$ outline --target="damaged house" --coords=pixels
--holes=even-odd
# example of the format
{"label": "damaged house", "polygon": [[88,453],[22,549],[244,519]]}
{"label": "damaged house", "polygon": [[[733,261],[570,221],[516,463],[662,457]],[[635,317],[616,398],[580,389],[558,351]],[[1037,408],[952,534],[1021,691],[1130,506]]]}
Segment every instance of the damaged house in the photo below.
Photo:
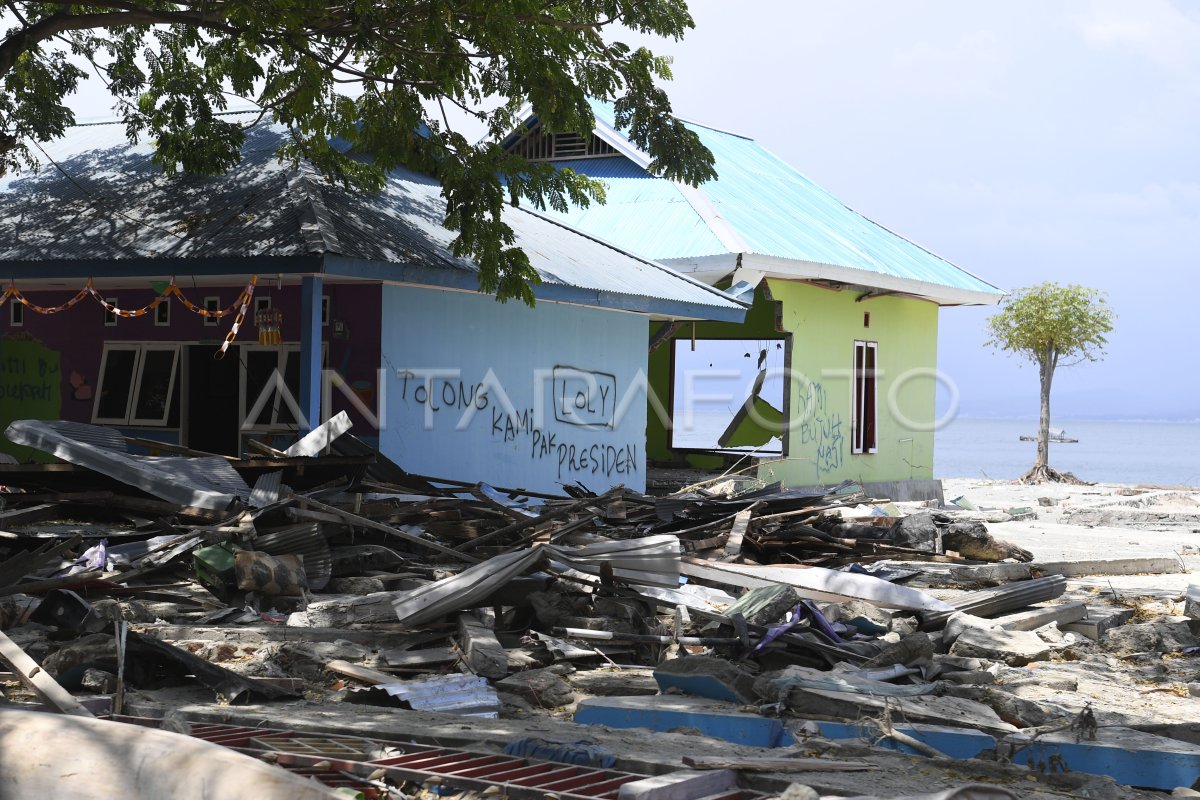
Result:
{"label": "damaged house", "polygon": [[504,145],[530,158],[547,160],[606,182],[607,203],[572,209],[559,217],[575,228],[715,286],[731,287],[754,304],[744,322],[712,321],[655,325],[649,375],[662,409],[649,415],[648,453],[653,462],[711,468],[749,452],[763,458],[758,476],[790,486],[830,485],[845,480],[860,481],[894,497],[922,496],[932,488],[938,316],[942,306],[995,305],[1004,294],[996,287],[855,212],[752,139],[704,125],[687,123],[714,155],[718,178],[696,189],[650,174],[650,159],[616,129],[612,107],[593,102],[597,125],[591,137],[542,131],[533,115]]}
{"label": "damaged house", "polygon": [[[120,124],[77,126],[47,147],[41,170],[0,180],[0,277],[6,302],[0,310],[0,431],[14,418],[58,419],[111,426],[136,439],[215,454],[242,454],[250,438],[284,447],[300,433],[344,409],[354,422],[356,434],[414,472],[544,490],[578,481],[594,492],[619,484],[644,487],[646,455],[646,347],[651,323],[669,320],[741,322],[747,307],[705,284],[525,209],[509,208],[506,219],[541,276],[535,309],[478,294],[475,264],[451,255],[439,187],[430,177],[397,170],[378,195],[323,184],[309,166],[281,164],[273,156],[285,132],[262,124],[249,131],[241,163],[224,177],[167,176],[151,162],[151,147],[129,145]],[[4,441],[0,447],[21,462],[38,457],[34,450]]]}

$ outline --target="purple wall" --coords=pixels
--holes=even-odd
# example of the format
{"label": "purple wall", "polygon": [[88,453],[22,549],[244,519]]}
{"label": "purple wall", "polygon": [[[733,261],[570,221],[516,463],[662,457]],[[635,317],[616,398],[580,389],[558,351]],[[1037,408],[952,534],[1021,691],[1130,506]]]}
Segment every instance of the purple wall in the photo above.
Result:
{"label": "purple wall", "polygon": [[[104,326],[105,311],[92,297],[86,297],[72,308],[48,317],[25,308],[23,327],[12,327],[8,301],[0,310],[0,336],[10,339],[32,337],[60,355],[61,419],[87,422],[92,419],[93,399],[77,400],[70,379],[75,372],[90,385],[96,387],[104,342],[211,342],[214,353],[231,327],[233,316],[222,318],[217,326],[204,326],[204,318],[188,310],[176,299],[172,299],[170,326],[155,326],[153,312],[140,318],[119,319],[114,327]],[[340,372],[349,384],[359,389],[368,408],[374,408],[377,370],[380,364],[381,289],[379,285],[326,284],[323,293],[330,298],[330,324],[323,328],[323,340],[329,344],[327,366]],[[284,286],[281,290],[268,281],[259,282],[254,298],[271,297],[273,307],[283,311],[282,339],[288,343],[300,342],[300,286]],[[201,307],[206,297],[218,296],[222,308],[235,301],[244,286],[186,288],[181,282],[184,296]],[[143,289],[126,289],[103,291],[105,297],[117,297],[119,308],[137,309],[152,301],[156,293],[148,285]],[[334,390],[333,411],[347,409],[355,423],[355,432],[371,438],[376,431]],[[75,294],[71,291],[27,292],[30,301],[49,308],[67,301]],[[250,312],[235,344],[257,344],[259,335]],[[343,338],[334,335],[336,322],[342,322],[348,334]],[[0,338],[0,364],[4,358],[4,340]]]}

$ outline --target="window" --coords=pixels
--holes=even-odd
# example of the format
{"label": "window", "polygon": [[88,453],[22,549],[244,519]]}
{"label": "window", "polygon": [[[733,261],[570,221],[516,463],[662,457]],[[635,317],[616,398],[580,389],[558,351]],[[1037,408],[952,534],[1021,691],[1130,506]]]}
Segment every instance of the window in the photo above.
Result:
{"label": "window", "polygon": [[171,305],[170,300],[163,300],[154,310],[155,315],[154,322],[155,326],[160,327],[169,327],[171,318]]}
{"label": "window", "polygon": [[[110,327],[115,327],[117,324],[118,316],[113,312],[108,310],[108,308],[104,308],[103,325]],[[117,297],[106,297],[105,302],[114,307],[118,306],[119,300]]]}
{"label": "window", "polygon": [[330,298],[327,294],[322,297],[321,312],[321,326],[328,326],[330,322]]}
{"label": "window", "polygon": [[299,406],[300,364],[300,344],[276,346],[245,345],[241,347],[242,372],[241,377],[241,409],[242,431],[259,432],[282,429],[292,430],[296,428]]}
{"label": "window", "polygon": [[852,383],[852,453],[858,454],[877,453],[877,342],[854,341],[854,361]]}
{"label": "window", "polygon": [[783,454],[783,434],[787,426],[784,405],[784,391],[787,348],[784,339],[692,339],[680,337],[672,341],[672,364],[670,444],[673,449]]}
{"label": "window", "polygon": [[175,388],[178,371],[180,348],[178,344],[139,344],[105,343],[93,412],[93,422],[113,425],[166,426],[177,401]]}
{"label": "window", "polygon": [[[204,298],[203,305],[204,309],[211,312],[221,311],[220,300],[219,296],[209,296]],[[203,319],[203,326],[214,327],[220,325],[220,318],[206,315]]]}
{"label": "window", "polygon": [[23,327],[25,305],[14,298],[9,300],[10,314],[10,323],[11,327]]}

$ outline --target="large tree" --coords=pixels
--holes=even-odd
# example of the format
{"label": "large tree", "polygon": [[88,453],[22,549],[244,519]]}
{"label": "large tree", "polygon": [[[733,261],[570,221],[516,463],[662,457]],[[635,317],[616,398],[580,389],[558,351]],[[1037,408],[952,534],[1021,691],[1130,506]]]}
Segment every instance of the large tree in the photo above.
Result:
{"label": "large tree", "polygon": [[1056,368],[1102,359],[1107,342],[1106,335],[1112,330],[1115,315],[1101,292],[1088,287],[1048,282],[1019,290],[1004,300],[1000,311],[989,319],[989,346],[1014,353],[1036,364],[1039,370],[1040,394],[1040,412],[1035,465],[1020,480],[1027,483],[1046,481],[1075,480],[1069,473],[1061,473],[1049,467],[1050,394]]}
{"label": "large tree", "polygon": [[[504,152],[495,142],[519,126],[517,111],[528,99],[545,131],[590,134],[594,121],[587,97],[613,100],[618,125],[653,159],[652,171],[693,185],[715,176],[712,158],[695,134],[671,116],[670,100],[656,82],[670,78],[668,60],[613,39],[616,29],[679,39],[693,24],[684,0],[277,0],[182,0],[91,4],[0,1],[0,136],[0,175],[38,163],[38,143],[62,136],[75,119],[64,102],[90,70],[104,82],[132,141],[147,136],[157,147],[156,161],[166,170],[218,175],[237,164],[245,126],[220,114],[232,96],[248,99],[292,133],[281,157],[308,160],[329,179],[368,190],[380,188],[388,170],[402,164],[434,175],[442,184],[456,253],[474,258],[481,267],[480,290],[532,303],[536,274],[500,216],[503,205],[524,200],[541,209],[603,200],[602,186],[591,178]],[[451,122],[453,108],[477,119],[489,132],[482,144],[468,140]]]}

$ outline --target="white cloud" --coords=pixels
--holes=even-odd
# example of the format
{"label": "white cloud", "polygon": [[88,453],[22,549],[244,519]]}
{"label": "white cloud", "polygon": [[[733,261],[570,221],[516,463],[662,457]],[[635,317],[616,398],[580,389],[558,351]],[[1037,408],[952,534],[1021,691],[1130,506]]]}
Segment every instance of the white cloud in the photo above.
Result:
{"label": "white cloud", "polygon": [[1167,0],[1139,0],[1135,4],[1124,0],[1096,0],[1085,14],[1078,15],[1075,19],[1079,31],[1086,43],[1095,48],[1116,48],[1171,69],[1200,64],[1200,24]]}

